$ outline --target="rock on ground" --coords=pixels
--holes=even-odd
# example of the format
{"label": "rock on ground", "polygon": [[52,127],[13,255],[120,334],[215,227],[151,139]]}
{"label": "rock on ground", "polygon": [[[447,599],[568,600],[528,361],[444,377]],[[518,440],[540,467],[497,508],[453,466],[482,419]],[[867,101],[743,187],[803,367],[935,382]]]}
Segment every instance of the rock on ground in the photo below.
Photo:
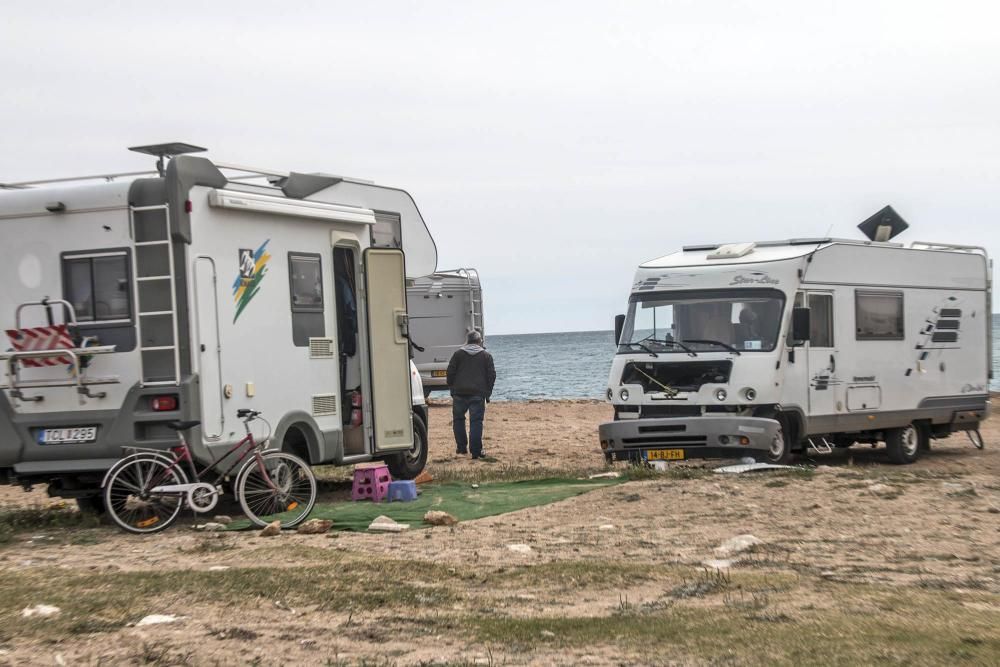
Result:
{"label": "rock on ground", "polygon": [[281,520],[277,520],[270,523],[266,526],[259,532],[259,536],[264,537],[270,537],[279,535],[281,532]]}
{"label": "rock on ground", "polygon": [[402,524],[398,523],[389,517],[384,515],[375,518],[368,528],[369,531],[384,532],[400,532],[409,529],[409,524]]}
{"label": "rock on ground", "polygon": [[145,617],[136,623],[137,627],[152,625],[164,624],[177,622],[182,617],[166,614],[153,614]]}
{"label": "rock on ground", "polygon": [[756,546],[764,544],[764,541],[751,534],[743,534],[728,539],[715,549],[716,555],[724,558],[747,551]]}
{"label": "rock on ground", "polygon": [[423,520],[427,523],[437,526],[444,526],[453,525],[458,523],[458,519],[447,512],[432,510],[424,514]]}
{"label": "rock on ground", "polygon": [[871,494],[882,497],[896,496],[900,494],[900,490],[892,486],[880,483],[870,484],[867,489]]}
{"label": "rock on ground", "polygon": [[44,618],[49,617],[56,616],[61,613],[61,609],[55,606],[43,604],[37,604],[32,607],[28,607],[22,610],[21,616],[25,618],[38,617]]}
{"label": "rock on ground", "polygon": [[309,519],[301,524],[296,531],[301,534],[323,534],[329,531],[334,523],[330,520],[322,519]]}

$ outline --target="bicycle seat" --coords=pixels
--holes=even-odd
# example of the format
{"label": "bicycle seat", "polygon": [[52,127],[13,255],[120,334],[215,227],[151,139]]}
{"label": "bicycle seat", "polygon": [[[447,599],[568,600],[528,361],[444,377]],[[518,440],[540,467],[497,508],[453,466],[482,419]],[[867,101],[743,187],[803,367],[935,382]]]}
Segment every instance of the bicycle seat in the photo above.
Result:
{"label": "bicycle seat", "polygon": [[186,431],[200,425],[202,422],[195,420],[190,420],[188,421],[172,421],[166,424],[167,427],[176,431]]}

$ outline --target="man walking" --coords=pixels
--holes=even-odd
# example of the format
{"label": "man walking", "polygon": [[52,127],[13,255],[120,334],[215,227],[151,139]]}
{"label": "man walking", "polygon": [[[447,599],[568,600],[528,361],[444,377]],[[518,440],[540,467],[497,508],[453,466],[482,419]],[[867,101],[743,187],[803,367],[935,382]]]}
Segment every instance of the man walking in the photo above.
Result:
{"label": "man walking", "polygon": [[[447,380],[453,400],[453,427],[458,455],[467,454],[467,449],[471,450],[472,459],[479,459],[484,457],[482,445],[483,423],[485,412],[485,403],[489,401],[493,391],[496,375],[492,356],[484,348],[482,335],[477,331],[471,331],[467,337],[467,344],[457,350],[451,357],[447,371]],[[466,435],[465,412],[469,413],[469,433]]]}

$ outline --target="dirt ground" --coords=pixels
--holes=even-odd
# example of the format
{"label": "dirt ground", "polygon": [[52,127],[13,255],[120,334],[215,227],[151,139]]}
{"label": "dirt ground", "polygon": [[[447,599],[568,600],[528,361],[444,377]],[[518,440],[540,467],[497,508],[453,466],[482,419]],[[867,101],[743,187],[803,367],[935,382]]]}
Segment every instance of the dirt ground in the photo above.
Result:
{"label": "dirt ground", "polygon": [[[560,502],[460,524],[393,534],[339,533],[261,538],[253,532],[210,534],[193,531],[190,521],[155,536],[130,537],[54,505],[42,490],[3,489],[7,526],[0,559],[0,664],[817,664],[999,664],[1000,645],[1000,421],[983,429],[986,449],[976,451],[962,435],[934,443],[932,451],[912,466],[891,466],[882,448],[859,447],[802,460],[802,470],[733,476],[711,473],[711,464],[677,464],[661,474],[619,468],[623,482]],[[611,413],[601,402],[491,403],[487,412],[485,448],[493,463],[455,457],[448,405],[432,405],[429,472],[438,479],[474,483],[554,475],[577,476],[605,470],[595,427]],[[719,549],[727,540],[748,534],[757,539],[744,551]],[[42,604],[61,608],[54,616],[24,618],[23,609]],[[173,623],[137,626],[150,613],[176,616]],[[345,483],[327,483],[327,499],[344,496]],[[325,479],[341,479],[343,471],[322,471]]]}

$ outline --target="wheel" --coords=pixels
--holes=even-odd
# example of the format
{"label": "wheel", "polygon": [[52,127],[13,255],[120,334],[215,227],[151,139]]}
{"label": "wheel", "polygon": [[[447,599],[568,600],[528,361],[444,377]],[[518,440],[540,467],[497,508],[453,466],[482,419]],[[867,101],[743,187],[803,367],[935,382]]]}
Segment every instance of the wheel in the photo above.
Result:
{"label": "wheel", "polygon": [[157,486],[168,484],[172,485],[189,483],[184,470],[164,457],[139,455],[125,459],[114,466],[111,470],[103,490],[102,499],[109,516],[118,526],[129,532],[141,534],[157,532],[166,528],[176,520],[183,507],[182,495],[150,494],[149,490]]}
{"label": "wheel", "polygon": [[262,454],[260,464],[255,457],[248,461],[238,474],[235,486],[235,493],[243,511],[252,523],[262,527],[276,520],[280,520],[282,527],[292,527],[306,519],[313,507],[317,494],[317,483],[309,465],[297,456],[285,452],[271,451]]}
{"label": "wheel", "polygon": [[885,435],[886,448],[890,461],[895,464],[909,464],[914,462],[918,459],[921,450],[926,449],[929,445],[929,439],[924,429],[916,424],[910,424],[904,427],[888,430]]}
{"label": "wheel", "polygon": [[423,390],[424,397],[425,401],[429,399],[432,393],[432,389],[425,387]]}
{"label": "wheel", "polygon": [[769,449],[766,455],[766,462],[774,464],[786,464],[792,459],[792,445],[791,430],[785,418],[780,417],[773,417],[779,424],[778,430],[770,445]]}
{"label": "wheel", "polygon": [[427,427],[423,420],[418,414],[413,414],[414,441],[413,448],[387,458],[386,462],[393,479],[408,480],[416,478],[425,467],[428,454],[427,439]]}

